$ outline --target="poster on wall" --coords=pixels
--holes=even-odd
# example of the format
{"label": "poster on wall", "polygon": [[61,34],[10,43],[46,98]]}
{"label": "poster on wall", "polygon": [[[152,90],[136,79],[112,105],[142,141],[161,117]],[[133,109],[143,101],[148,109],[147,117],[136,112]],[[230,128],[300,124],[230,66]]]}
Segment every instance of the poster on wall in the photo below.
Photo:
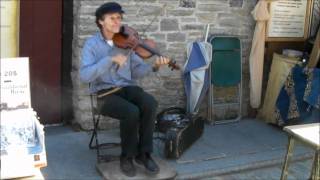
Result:
{"label": "poster on wall", "polygon": [[0,15],[1,19],[0,23],[1,45],[1,50],[0,57],[3,58],[17,57],[19,52],[18,53],[19,41],[19,1],[17,0],[0,0]]}
{"label": "poster on wall", "polygon": [[269,5],[270,17],[267,27],[267,41],[302,41],[306,39],[309,31],[309,27],[311,18],[310,17],[310,13],[313,2],[313,0],[277,0],[275,1],[271,1]]}

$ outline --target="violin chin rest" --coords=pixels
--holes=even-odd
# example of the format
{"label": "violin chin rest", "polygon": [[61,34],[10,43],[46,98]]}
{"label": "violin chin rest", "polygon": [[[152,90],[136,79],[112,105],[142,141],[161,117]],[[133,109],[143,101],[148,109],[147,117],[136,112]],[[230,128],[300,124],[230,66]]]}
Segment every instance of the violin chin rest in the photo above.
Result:
{"label": "violin chin rest", "polygon": [[121,26],[120,29],[119,33],[121,34],[126,38],[128,38],[129,35],[128,34],[125,30],[125,26]]}

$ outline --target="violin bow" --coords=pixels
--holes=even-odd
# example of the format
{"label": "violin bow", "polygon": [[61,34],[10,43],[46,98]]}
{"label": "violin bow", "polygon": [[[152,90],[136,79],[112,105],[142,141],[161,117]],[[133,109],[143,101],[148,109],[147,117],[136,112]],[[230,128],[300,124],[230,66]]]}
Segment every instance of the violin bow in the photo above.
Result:
{"label": "violin bow", "polygon": [[[144,37],[146,32],[150,27],[151,25],[161,13],[163,9],[167,6],[167,3],[165,3],[157,15],[154,15],[153,19],[151,21],[142,32],[141,38],[142,37]],[[127,55],[126,54],[127,58],[132,52],[135,47],[132,47],[129,51]]]}
{"label": "violin bow", "polygon": [[149,29],[151,25],[161,13],[161,11],[167,6],[166,2],[161,9],[162,10],[158,12],[160,13],[156,15],[155,14],[152,20],[151,21],[147,26],[142,32],[141,38],[142,37],[145,35],[145,34],[147,30],[148,29]]}
{"label": "violin bow", "polygon": [[[167,3],[164,3],[162,9],[161,7],[161,11],[159,11],[159,14],[155,15],[154,16],[152,20],[151,21],[143,31],[141,36],[142,38],[145,34],[147,30],[147,28],[148,30],[151,25],[161,13],[163,9],[167,6]],[[132,53],[131,52],[133,48],[132,48],[130,52],[128,53]]]}

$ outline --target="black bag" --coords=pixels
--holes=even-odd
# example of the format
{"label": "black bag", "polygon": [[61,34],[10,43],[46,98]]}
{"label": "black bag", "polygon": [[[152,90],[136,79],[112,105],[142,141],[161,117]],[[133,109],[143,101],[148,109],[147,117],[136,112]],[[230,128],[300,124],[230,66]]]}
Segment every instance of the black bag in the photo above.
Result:
{"label": "black bag", "polygon": [[167,158],[179,158],[183,153],[187,149],[198,139],[200,138],[203,132],[204,128],[204,120],[198,116],[194,116],[186,115],[185,110],[181,108],[177,107],[172,107],[167,109],[166,109],[161,112],[157,115],[157,130],[165,134],[164,144],[164,153]]}

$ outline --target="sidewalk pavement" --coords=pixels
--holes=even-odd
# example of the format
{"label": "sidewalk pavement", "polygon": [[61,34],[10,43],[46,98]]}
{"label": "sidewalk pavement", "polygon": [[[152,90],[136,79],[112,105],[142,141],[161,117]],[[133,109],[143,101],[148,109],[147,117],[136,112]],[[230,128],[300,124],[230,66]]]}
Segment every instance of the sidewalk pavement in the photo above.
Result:
{"label": "sidewalk pavement", "polygon": [[[171,167],[176,169],[178,173],[178,179],[216,177],[228,174],[235,173],[252,169],[281,165],[285,156],[287,141],[287,135],[279,128],[254,119],[244,119],[237,123],[212,126],[206,124],[203,136],[189,149],[183,155],[179,160],[167,160]],[[45,128],[47,158],[48,166],[41,169],[42,176],[46,179],[102,179],[96,169],[96,151],[88,149],[88,144],[91,136],[91,132],[74,132],[69,126],[62,126],[58,127],[49,127]],[[297,161],[302,160],[313,158],[313,151],[310,149],[301,145],[296,145],[294,151],[293,160]],[[100,139],[109,142],[120,142],[118,130],[100,131]],[[155,140],[154,145],[155,150],[154,155],[163,158],[162,142]],[[108,153],[115,154],[120,154],[120,148],[108,149]]]}

